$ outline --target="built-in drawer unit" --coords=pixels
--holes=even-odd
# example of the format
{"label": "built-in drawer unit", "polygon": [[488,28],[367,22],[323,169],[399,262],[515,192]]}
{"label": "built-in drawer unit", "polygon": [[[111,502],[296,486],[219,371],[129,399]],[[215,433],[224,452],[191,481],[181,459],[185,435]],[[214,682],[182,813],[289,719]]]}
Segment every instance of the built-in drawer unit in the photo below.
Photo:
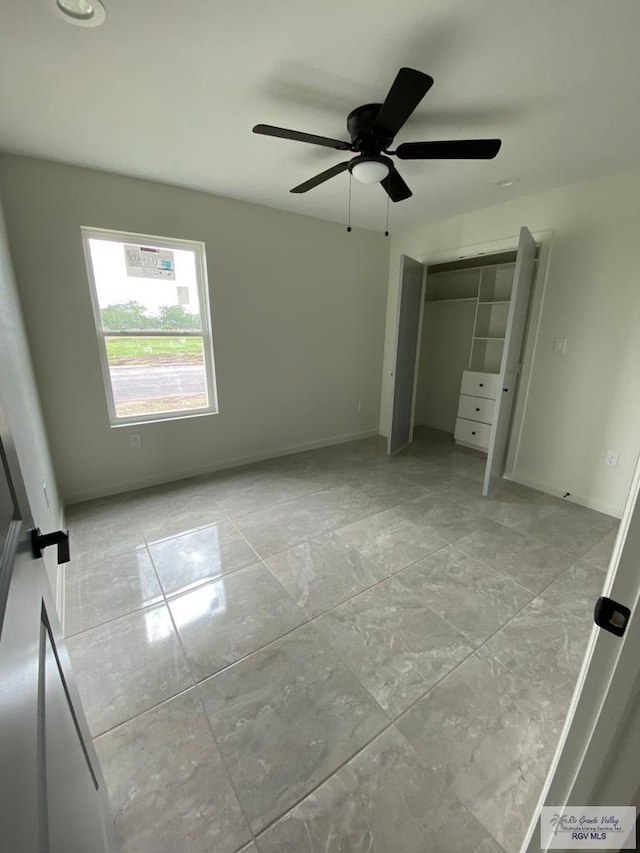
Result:
{"label": "built-in drawer unit", "polygon": [[454,439],[458,442],[484,450],[488,449],[491,430],[491,424],[482,423],[462,418],[457,418],[454,436]]}
{"label": "built-in drawer unit", "polygon": [[460,395],[468,395],[487,398],[495,400],[498,396],[499,380],[499,375],[490,373],[471,371],[463,371]]}
{"label": "built-in drawer unit", "polygon": [[459,397],[458,417],[488,424],[492,424],[495,402],[494,400],[485,398],[463,395]]}

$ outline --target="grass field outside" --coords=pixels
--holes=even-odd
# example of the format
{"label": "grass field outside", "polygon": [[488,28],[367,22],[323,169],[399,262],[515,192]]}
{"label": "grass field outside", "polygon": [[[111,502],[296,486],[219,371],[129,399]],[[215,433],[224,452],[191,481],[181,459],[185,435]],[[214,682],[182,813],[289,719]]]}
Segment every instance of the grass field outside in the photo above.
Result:
{"label": "grass field outside", "polygon": [[204,364],[202,338],[196,337],[169,337],[138,336],[134,337],[106,337],[105,341],[109,366],[130,366],[172,364]]}
{"label": "grass field outside", "polygon": [[129,417],[137,415],[145,415],[167,413],[178,411],[187,411],[207,408],[208,400],[206,393],[178,395],[133,401],[115,401],[116,417]]}

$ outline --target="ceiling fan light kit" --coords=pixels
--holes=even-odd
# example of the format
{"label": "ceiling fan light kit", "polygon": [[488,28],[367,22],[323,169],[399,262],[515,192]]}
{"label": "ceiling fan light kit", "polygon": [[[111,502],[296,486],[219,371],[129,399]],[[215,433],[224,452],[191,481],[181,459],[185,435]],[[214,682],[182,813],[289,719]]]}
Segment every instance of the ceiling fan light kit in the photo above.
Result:
{"label": "ceiling fan light kit", "polygon": [[434,83],[433,79],[422,71],[401,67],[383,103],[366,104],[353,110],[347,117],[347,127],[350,137],[349,142],[258,123],[253,129],[254,133],[332,148],[336,150],[352,152],[355,156],[333,166],[290,190],[293,193],[304,193],[347,170],[353,178],[364,184],[380,183],[391,201],[398,202],[411,197],[412,193],[395,166],[391,156],[404,160],[460,159],[492,159],[500,152],[501,139],[461,140],[403,143],[394,151],[390,149],[394,139]]}
{"label": "ceiling fan light kit", "polygon": [[364,154],[349,161],[348,169],[353,177],[361,183],[366,184],[378,183],[388,176],[393,168],[393,163],[389,158],[384,156],[374,157],[368,157]]}

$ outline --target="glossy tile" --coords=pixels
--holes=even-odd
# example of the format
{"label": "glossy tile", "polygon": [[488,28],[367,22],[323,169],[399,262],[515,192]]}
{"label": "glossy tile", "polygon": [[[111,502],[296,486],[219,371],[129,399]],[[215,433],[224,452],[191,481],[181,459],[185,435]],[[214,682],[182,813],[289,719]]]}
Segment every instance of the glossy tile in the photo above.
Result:
{"label": "glossy tile", "polygon": [[618,522],[612,531],[607,534],[595,545],[586,552],[582,558],[582,560],[604,571],[608,570],[617,536],[619,527]]}
{"label": "glossy tile", "polygon": [[564,550],[575,558],[579,558],[592,548],[619,523],[615,518],[575,504],[565,503],[559,505],[554,500],[552,512],[541,519],[519,525],[518,529],[528,535],[551,546]]}
{"label": "glossy tile", "polygon": [[366,557],[372,561],[387,574],[397,571],[435,551],[448,543],[431,529],[411,521],[399,513],[398,508],[387,510],[340,529],[338,533],[346,542],[356,548]]}
{"label": "glossy tile", "polygon": [[158,501],[154,507],[138,515],[139,523],[148,543],[169,537],[177,536],[207,526],[227,521],[227,517],[224,511],[214,502],[198,493],[191,497],[178,494],[167,497],[163,496],[162,502]]}
{"label": "glossy tile", "polygon": [[474,650],[468,641],[427,607],[421,600],[404,589],[394,578],[390,578],[320,617],[314,623],[348,666],[390,716],[396,717]]}
{"label": "glossy tile", "polygon": [[65,572],[65,634],[69,636],[162,600],[162,592],[146,548],[140,548],[135,551],[105,558],[88,555],[67,564]]}
{"label": "glossy tile", "polygon": [[502,665],[481,650],[468,659],[397,721],[397,725],[434,773],[446,779],[450,789],[508,853],[518,853],[523,840],[561,727],[563,710],[542,696],[518,671]]}
{"label": "glossy tile", "polygon": [[71,637],[67,644],[78,686],[91,732],[95,736],[125,721],[189,687],[193,682],[166,605],[158,605],[138,611]]}
{"label": "glossy tile", "polygon": [[456,541],[456,547],[473,558],[500,572],[510,576],[521,585],[535,593],[539,593],[574,562],[571,555],[498,523],[488,521],[483,527]]}
{"label": "glossy tile", "polygon": [[542,492],[537,491],[517,483],[502,479],[493,483],[489,497],[476,497],[468,500],[466,505],[497,522],[511,527],[518,528],[542,520],[554,512],[553,507],[548,500],[549,496]]}
{"label": "glossy tile", "polygon": [[266,560],[266,564],[291,597],[310,619],[382,580],[387,575],[380,567],[370,561],[336,534],[326,534],[303,543]]}
{"label": "glossy tile", "polygon": [[299,503],[322,520],[327,530],[334,530],[378,512],[381,507],[371,498],[346,484],[341,484],[340,486],[315,492],[302,498]]}
{"label": "glossy tile", "polygon": [[445,451],[432,457],[434,462],[449,471],[475,480],[481,483],[484,478],[487,460],[486,454],[457,447],[453,449]]}
{"label": "glossy tile", "polygon": [[386,440],[379,437],[374,438],[328,447],[308,453],[308,459],[324,471],[342,477],[346,472],[363,471],[388,470],[390,461],[386,454]]}
{"label": "glossy tile", "polygon": [[230,521],[200,529],[180,536],[159,541],[150,545],[149,550],[165,593],[171,594],[190,587],[199,582],[215,578],[258,561],[257,555],[238,532]]}
{"label": "glossy tile", "polygon": [[219,503],[233,520],[316,492],[338,487],[343,485],[338,478],[325,472],[307,467],[300,471],[293,469],[283,471],[262,464],[255,473],[252,481],[243,484],[243,488],[231,491]]}
{"label": "glossy tile", "polygon": [[358,681],[340,661],[313,626],[305,626],[198,685],[220,750],[252,829],[257,832],[284,813],[360,749],[387,724],[388,720]]}
{"label": "glossy tile", "polygon": [[[446,475],[442,468],[431,457],[417,453],[414,447],[411,446],[404,451],[388,459],[386,468],[381,468],[381,470],[387,470],[406,478],[410,475],[415,475],[416,479],[411,481],[430,489],[429,481]],[[423,483],[419,478],[424,476],[425,480]]]}
{"label": "glossy tile", "polygon": [[401,476],[411,482],[421,485],[439,497],[443,497],[464,506],[467,502],[481,498],[482,484],[475,480],[452,472],[434,463],[432,471],[402,472]]}
{"label": "glossy tile", "polygon": [[478,513],[468,508],[439,497],[427,496],[402,505],[396,508],[398,516],[420,525],[438,535],[439,538],[448,544],[488,524],[487,519]]}
{"label": "glossy tile", "polygon": [[418,597],[443,619],[475,645],[480,645],[534,598],[534,594],[517,583],[510,577],[494,571],[483,564],[476,561],[451,544],[443,549],[395,575],[395,579],[404,588]]}
{"label": "glossy tile", "polygon": [[440,495],[463,505],[501,524],[514,527],[518,525],[531,523],[553,513],[553,507],[549,504],[547,495],[511,481],[500,479],[493,483],[490,495],[485,498],[482,494],[482,484],[464,477],[456,476],[433,486],[433,491]]}
{"label": "glossy tile", "polygon": [[383,853],[501,853],[499,847],[449,789],[445,778],[432,772],[398,731],[392,727],[383,733],[339,771],[258,838],[261,853],[325,853],[329,851],[376,851]]}
{"label": "glossy tile", "polygon": [[302,497],[243,517],[237,520],[238,529],[261,557],[266,558],[303,542],[324,532],[328,532],[375,513],[380,508],[372,500],[361,495],[354,489],[345,484],[338,487],[315,492]]}
{"label": "glossy tile", "polygon": [[274,506],[238,519],[236,523],[242,534],[262,558],[266,558],[300,543],[322,532],[325,528],[321,520],[317,518],[297,501],[293,501]]}
{"label": "glossy tile", "polygon": [[547,695],[563,697],[568,701],[574,687],[593,625],[593,610],[595,602],[601,593],[604,580],[602,571],[583,562],[577,562],[525,608],[485,645],[486,650],[502,663],[522,672],[529,682]]}
{"label": "glossy tile", "polygon": [[306,621],[306,616],[292,601],[283,588],[263,564],[258,563],[200,586],[190,591],[169,599],[168,603],[195,679],[202,680],[268,643],[282,636]]}
{"label": "glossy tile", "polygon": [[427,488],[402,477],[391,471],[365,471],[358,470],[344,474],[343,479],[352,487],[365,496],[373,500],[382,508],[390,508],[430,494]]}
{"label": "glossy tile", "polygon": [[66,509],[65,513],[70,535],[71,554],[74,559],[95,556],[102,558],[113,556],[145,546],[144,536],[136,518],[114,499],[110,498],[81,504],[72,505]]}
{"label": "glossy tile", "polygon": [[211,853],[233,853],[251,837],[195,690],[190,690],[95,739],[95,745],[104,775],[122,853]]}
{"label": "glossy tile", "polygon": [[[413,445],[388,459],[384,439],[374,438],[303,453],[69,507],[74,563],[68,568],[69,644],[90,721],[104,755],[124,853],[171,850],[259,853],[417,850],[438,853],[517,853],[556,743],[591,628],[592,605],[599,592],[618,521],[505,480],[497,481],[489,499],[480,496],[484,456],[456,448],[450,436],[418,427]],[[145,538],[151,545],[182,639],[165,604],[151,604],[160,593],[144,551]],[[192,699],[195,692],[207,700],[207,725],[214,726],[217,744]],[[389,721],[398,714],[399,733]]]}

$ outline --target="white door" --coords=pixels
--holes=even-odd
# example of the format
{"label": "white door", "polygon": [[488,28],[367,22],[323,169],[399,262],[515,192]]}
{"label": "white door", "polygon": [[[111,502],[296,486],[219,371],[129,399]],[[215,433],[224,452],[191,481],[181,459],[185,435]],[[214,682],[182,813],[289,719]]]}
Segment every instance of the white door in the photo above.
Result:
{"label": "white door", "polygon": [[[640,805],[640,764],[638,754],[640,739],[640,620],[638,609],[640,594],[640,462],[631,487],[608,572],[604,581],[602,595],[628,608],[632,612],[622,637],[594,625],[562,735],[526,840],[522,848],[523,853],[537,853],[550,847],[541,847],[539,814],[541,805],[556,806],[561,815],[571,806]],[[609,849],[621,850],[624,844],[620,843]]]}
{"label": "white door", "polygon": [[416,378],[425,294],[425,267],[415,259],[402,255],[401,260],[397,331],[393,378],[392,420],[388,443],[388,454],[392,456],[412,441]]}
{"label": "white door", "polygon": [[[0,824],[0,850],[17,853],[116,853],[117,846],[104,783],[74,680],[42,559],[33,547],[33,522],[13,444],[0,406]],[[64,561],[69,557],[60,551],[59,560]],[[66,540],[60,536],[62,549]]]}
{"label": "white door", "polygon": [[492,481],[504,473],[508,438],[519,370],[525,329],[536,258],[537,246],[527,227],[522,227],[520,233],[500,371],[499,386],[489,444],[483,491],[483,495],[488,496]]}

